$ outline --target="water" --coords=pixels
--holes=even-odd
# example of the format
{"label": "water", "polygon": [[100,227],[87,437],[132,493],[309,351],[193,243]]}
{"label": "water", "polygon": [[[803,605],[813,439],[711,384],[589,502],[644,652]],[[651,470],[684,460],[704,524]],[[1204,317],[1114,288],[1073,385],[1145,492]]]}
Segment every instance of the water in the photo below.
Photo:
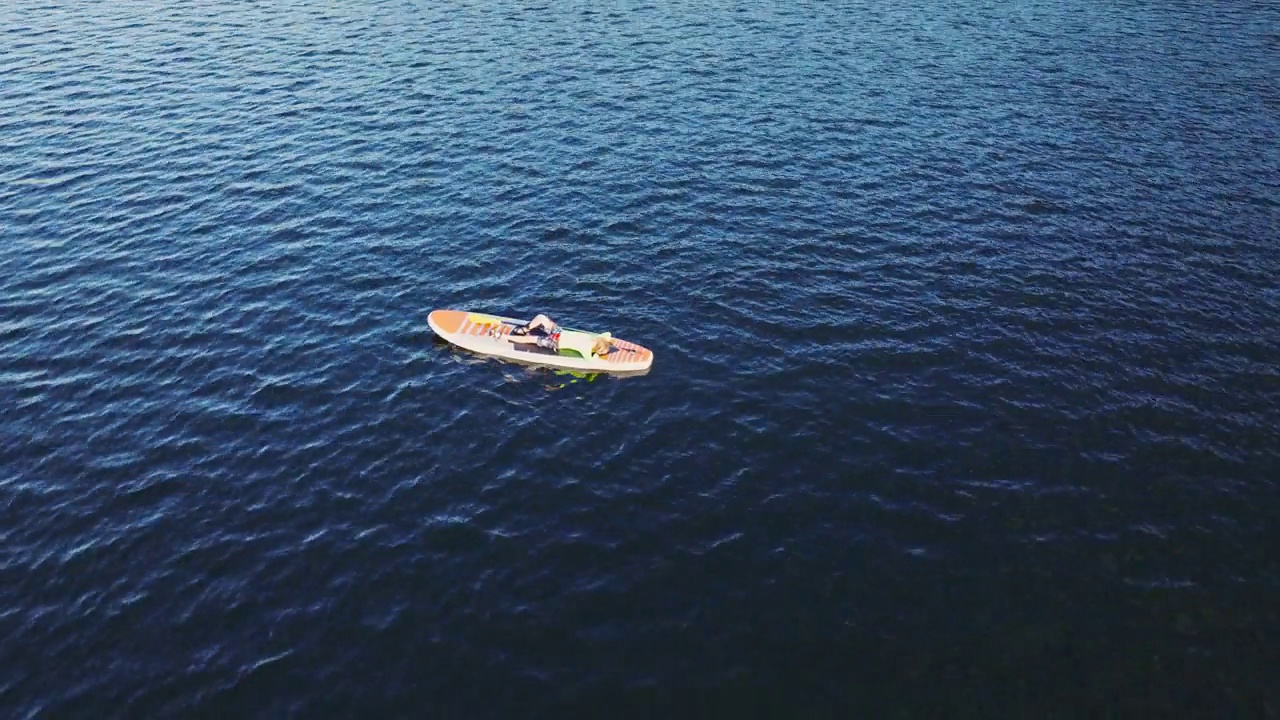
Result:
{"label": "water", "polygon": [[[1280,142],[1280,10],[1265,2],[854,2],[688,3],[114,2],[15,1],[0,7],[0,716],[11,717],[508,717],[773,711],[775,717],[851,711],[889,717],[1275,716],[1280,570],[1274,548],[1280,460]],[[435,307],[462,307],[605,329],[655,349],[654,370],[639,378],[571,377],[473,358],[439,342],[424,321]]]}

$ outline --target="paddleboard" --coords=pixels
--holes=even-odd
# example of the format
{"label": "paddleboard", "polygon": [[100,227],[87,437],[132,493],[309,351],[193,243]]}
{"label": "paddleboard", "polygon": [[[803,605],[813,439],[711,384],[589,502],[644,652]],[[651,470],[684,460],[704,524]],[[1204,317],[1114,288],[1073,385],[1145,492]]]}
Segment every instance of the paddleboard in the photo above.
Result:
{"label": "paddleboard", "polygon": [[429,313],[428,323],[435,333],[452,344],[473,352],[514,361],[588,372],[625,373],[647,371],[652,364],[653,354],[650,350],[630,341],[610,337],[611,347],[605,355],[585,357],[566,346],[584,344],[588,347],[598,333],[562,328],[564,334],[574,334],[569,343],[563,334],[559,353],[530,343],[512,343],[509,339],[512,330],[525,324],[529,321],[483,313],[438,308]]}

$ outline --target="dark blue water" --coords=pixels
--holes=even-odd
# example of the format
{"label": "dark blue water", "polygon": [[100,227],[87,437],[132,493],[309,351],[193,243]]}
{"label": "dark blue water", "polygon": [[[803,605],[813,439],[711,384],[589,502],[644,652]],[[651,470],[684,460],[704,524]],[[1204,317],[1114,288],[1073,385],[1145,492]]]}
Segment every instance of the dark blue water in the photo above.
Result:
{"label": "dark blue water", "polygon": [[[1264,2],[933,1],[511,3],[7,0],[0,20],[0,717],[436,717],[713,716],[742,711],[776,717],[1278,717],[1280,544],[1280,7]],[[426,328],[426,312],[443,306],[558,319],[640,342],[656,351],[654,369],[642,378],[572,377],[475,358],[444,345]]]}

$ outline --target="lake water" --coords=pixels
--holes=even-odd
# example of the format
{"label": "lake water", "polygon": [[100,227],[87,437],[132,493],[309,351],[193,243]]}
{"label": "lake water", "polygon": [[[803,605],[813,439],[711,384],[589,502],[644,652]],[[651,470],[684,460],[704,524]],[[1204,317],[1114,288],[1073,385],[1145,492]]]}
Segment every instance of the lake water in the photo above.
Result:
{"label": "lake water", "polygon": [[[1263,2],[1032,0],[519,3],[7,0],[0,19],[0,717],[719,717],[742,711],[776,717],[1278,717],[1280,556],[1280,6]],[[477,358],[440,342],[425,324],[432,308],[464,308],[606,330],[655,350],[654,368],[643,377],[578,377]]]}

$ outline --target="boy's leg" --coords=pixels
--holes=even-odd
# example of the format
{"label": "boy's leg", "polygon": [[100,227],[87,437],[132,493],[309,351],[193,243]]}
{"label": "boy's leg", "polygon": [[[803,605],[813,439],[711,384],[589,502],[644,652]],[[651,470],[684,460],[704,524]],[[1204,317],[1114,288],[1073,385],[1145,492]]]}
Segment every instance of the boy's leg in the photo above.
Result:
{"label": "boy's leg", "polygon": [[547,315],[539,313],[525,326],[530,329],[541,329],[550,332],[557,326]]}
{"label": "boy's leg", "polygon": [[513,329],[512,335],[519,336],[524,336],[533,330],[540,330],[546,333],[550,333],[555,329],[556,325],[548,316],[540,313],[524,325]]}

